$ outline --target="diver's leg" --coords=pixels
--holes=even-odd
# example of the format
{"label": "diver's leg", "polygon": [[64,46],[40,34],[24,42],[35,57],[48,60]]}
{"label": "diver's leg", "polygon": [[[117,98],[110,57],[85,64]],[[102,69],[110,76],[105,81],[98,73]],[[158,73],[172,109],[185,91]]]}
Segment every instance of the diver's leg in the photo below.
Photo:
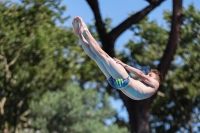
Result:
{"label": "diver's leg", "polygon": [[84,36],[84,37],[88,43],[90,48],[95,55],[102,61],[108,72],[113,78],[126,78],[128,77],[128,73],[127,72],[124,68],[124,67],[119,64],[106,53],[103,51],[96,41],[92,36],[86,26],[86,25],[80,17],[76,17],[76,18],[79,22],[81,27],[80,26],[80,31]]}
{"label": "diver's leg", "polygon": [[87,55],[96,62],[99,67],[106,77],[107,79],[111,77],[104,65],[101,61],[91,50],[88,43],[85,39],[82,34],[80,34],[77,32],[79,27],[78,26],[78,21],[74,20],[73,21],[72,26],[73,24],[74,33],[78,36],[79,40],[79,43],[82,47]]}

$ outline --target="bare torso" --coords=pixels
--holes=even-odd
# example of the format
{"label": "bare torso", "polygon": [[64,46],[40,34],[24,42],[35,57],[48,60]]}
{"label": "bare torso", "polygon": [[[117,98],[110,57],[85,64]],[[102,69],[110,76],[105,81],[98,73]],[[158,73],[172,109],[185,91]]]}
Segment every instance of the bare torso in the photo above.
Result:
{"label": "bare torso", "polygon": [[155,84],[157,83],[153,83],[151,84],[155,87],[154,88],[149,85],[146,84],[138,80],[136,80],[132,78],[130,78],[130,80],[129,84],[125,87],[121,89],[119,89],[129,97],[135,100],[140,100],[148,98],[154,94],[157,90],[159,86],[160,85]]}

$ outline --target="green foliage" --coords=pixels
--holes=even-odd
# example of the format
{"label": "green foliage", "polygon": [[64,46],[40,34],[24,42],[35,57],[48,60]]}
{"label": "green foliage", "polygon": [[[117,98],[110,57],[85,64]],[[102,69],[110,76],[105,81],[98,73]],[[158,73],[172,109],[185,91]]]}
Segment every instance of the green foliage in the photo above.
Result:
{"label": "green foliage", "polygon": [[29,108],[28,101],[32,99],[39,99],[42,94],[49,90],[53,90],[62,89],[62,86],[68,81],[70,81],[74,71],[79,68],[76,61],[80,58],[78,52],[82,50],[76,45],[76,38],[71,31],[71,29],[66,29],[56,26],[52,18],[56,17],[46,13],[52,10],[44,5],[37,6],[33,4],[27,5],[21,5],[9,3],[10,2],[4,3],[0,2],[0,30],[1,28],[0,37],[0,71],[0,94],[1,110],[0,129],[5,129],[11,131],[16,130],[18,126],[27,126],[27,114]]}
{"label": "green foliage", "polygon": [[[156,21],[149,22],[148,18],[144,18],[140,23],[133,27],[132,26],[132,30],[134,34],[134,41],[132,40],[129,41],[125,46],[127,50],[123,51],[119,56],[126,62],[131,65],[135,67],[137,67],[147,73],[147,71],[148,73],[150,68],[156,68],[158,64],[160,59],[163,54],[165,47],[166,42],[167,44],[168,38],[167,30],[163,28],[156,23]],[[127,51],[128,49],[128,53]]]}
{"label": "green foliage", "polygon": [[[65,9],[65,7],[60,5],[60,0],[26,0],[19,4],[15,4],[8,2],[0,2],[0,87],[0,132],[6,131],[11,132],[17,131],[22,132],[34,132],[38,130],[45,132],[88,132],[86,133],[112,132],[116,133],[127,132],[125,128],[120,128],[116,125],[106,126],[105,119],[114,117],[115,113],[110,107],[107,100],[108,97],[104,88],[107,87],[105,78],[97,66],[83,51],[77,44],[77,38],[72,34],[72,29],[65,27],[57,27],[56,22],[62,22],[68,19],[60,17]],[[184,10],[185,20],[182,26],[180,41],[176,55],[159,93],[157,98],[152,105],[152,114],[150,120],[150,124],[152,132],[162,132],[191,131],[195,132],[194,126],[199,123],[199,118],[200,86],[199,82],[200,76],[199,54],[200,48],[199,33],[200,29],[199,20],[200,20],[199,11],[194,8],[194,6],[189,6],[188,10]],[[143,19],[139,24],[132,28],[135,38],[126,45],[126,51],[119,54],[123,61],[141,69],[145,72],[148,72],[150,68],[156,68],[167,44],[169,36],[170,17],[171,13],[166,11],[164,15],[168,27],[159,26],[155,21],[149,22],[148,18]],[[112,28],[110,25],[112,19],[108,18],[105,20],[108,32]],[[97,39],[98,37],[92,26],[90,28]],[[77,86],[68,82],[75,82],[81,86],[81,89]]]}
{"label": "green foliage", "polygon": [[[183,11],[185,18],[183,25],[181,27],[181,34],[177,52],[166,77],[164,83],[158,93],[157,99],[154,102],[152,106],[152,114],[150,118],[150,125],[152,132],[165,133],[170,133],[179,131],[200,132],[195,130],[195,126],[197,126],[200,121],[196,118],[200,116],[198,113],[200,110],[199,104],[200,92],[200,86],[199,82],[200,76],[200,64],[199,66],[200,58],[200,53],[199,55],[200,47],[200,26],[199,22],[200,18],[200,13],[192,4],[188,8]],[[167,27],[162,25],[160,27],[155,21],[149,22],[147,18],[143,20],[132,29],[134,33],[134,41],[131,40],[126,46],[128,50],[128,56],[125,52],[120,55],[122,59],[132,65],[141,69],[145,72],[148,72],[150,68],[156,68],[162,55],[165,48],[168,42],[169,34],[169,28],[171,20],[171,12],[165,11],[164,17],[167,23]]]}
{"label": "green foliage", "polygon": [[[176,56],[174,60],[168,75],[166,79],[166,83],[163,90],[166,96],[165,98],[159,98],[159,102],[153,106],[157,107],[163,105],[161,108],[154,111],[157,115],[166,114],[161,118],[154,120],[160,121],[160,119],[164,120],[164,124],[158,127],[158,131],[162,132],[164,128],[168,132],[173,132],[178,130],[182,130],[184,131],[188,130],[189,132],[193,131],[195,133],[194,128],[199,121],[193,122],[195,118],[198,109],[200,109],[197,104],[199,102],[200,92],[200,86],[199,82],[200,76],[199,70],[200,70],[199,60],[200,54],[199,56],[200,44],[199,46],[200,41],[200,37],[198,36],[200,33],[200,26],[198,22],[200,19],[200,14],[199,16],[200,11],[197,11],[194,6],[190,5],[187,10],[184,10],[185,20],[181,30],[181,36],[179,45]],[[164,125],[170,125],[170,129],[166,129]]]}
{"label": "green foliage", "polygon": [[[50,1],[44,0],[27,0],[19,4],[14,4],[10,2],[0,2],[0,60],[0,126],[0,132],[34,132],[37,130],[44,132],[51,132],[55,131],[62,132],[94,132],[98,133],[103,132],[117,132],[115,133],[127,132],[125,128],[120,128],[116,125],[106,125],[105,120],[111,117],[114,117],[115,113],[108,104],[106,92],[97,94],[95,88],[103,88],[105,79],[102,73],[92,59],[89,59],[78,44],[77,37],[72,33],[72,29],[67,27],[58,27],[56,24],[58,21],[62,23],[66,19],[61,17],[62,14],[65,8],[60,5],[60,0],[54,0]],[[77,83],[83,88],[81,89],[76,85],[68,84],[71,82]],[[97,80],[94,80],[96,75],[99,75]],[[96,81],[95,87],[90,86],[95,83]],[[98,92],[103,91],[99,89]],[[93,88],[92,90],[87,88]]]}
{"label": "green foliage", "polygon": [[87,133],[100,133],[104,132],[104,133],[108,132],[109,133],[113,131],[117,133],[128,132],[124,128],[120,129],[115,125],[115,127],[109,127],[105,128],[104,121],[109,118],[113,117],[115,115],[115,111],[111,109],[108,100],[108,95],[105,95],[102,102],[101,99],[102,99],[95,90],[88,89],[83,92],[77,85],[73,85],[68,83],[65,88],[66,89],[53,92],[49,92],[45,93],[39,101],[31,101],[30,107],[33,117],[32,121],[30,126],[34,129],[40,130],[42,132],[53,132],[51,131],[72,133],[76,132]]}

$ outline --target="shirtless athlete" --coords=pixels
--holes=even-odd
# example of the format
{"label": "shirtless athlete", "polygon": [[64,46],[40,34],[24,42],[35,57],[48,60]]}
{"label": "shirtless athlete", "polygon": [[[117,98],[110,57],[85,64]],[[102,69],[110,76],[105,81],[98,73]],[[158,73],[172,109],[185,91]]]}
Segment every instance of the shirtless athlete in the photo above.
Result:
{"label": "shirtless athlete", "polygon": [[[154,94],[158,89],[162,81],[162,76],[160,72],[154,69],[152,69],[150,73],[147,75],[143,74],[143,72],[137,69],[126,64],[115,58],[111,58],[108,54],[104,52],[90,33],[90,32],[81,17],[75,17],[72,23],[73,28],[74,30],[74,34],[78,36],[79,40],[79,42],[88,56],[96,62],[99,67],[106,77],[109,83],[112,87],[120,90],[126,95],[131,98],[135,100],[140,100],[148,98]],[[126,70],[138,77],[141,80],[136,80],[130,77]]]}

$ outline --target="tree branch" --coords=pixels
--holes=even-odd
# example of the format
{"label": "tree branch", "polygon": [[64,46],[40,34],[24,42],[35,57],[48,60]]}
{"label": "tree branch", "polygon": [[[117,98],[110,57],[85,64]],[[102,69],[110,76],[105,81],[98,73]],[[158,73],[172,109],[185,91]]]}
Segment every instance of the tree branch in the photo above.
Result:
{"label": "tree branch", "polygon": [[[180,35],[181,24],[183,23],[183,18],[184,18],[182,14],[182,0],[173,0],[173,11],[171,25],[171,30],[169,34],[170,35],[168,43],[163,56],[160,61],[160,64],[158,66],[158,70],[163,73],[163,77],[165,77],[170,66],[174,56],[177,48],[178,42]],[[148,99],[149,101],[150,99],[151,103],[156,96],[158,92],[153,95],[153,96]]]}
{"label": "tree branch", "polygon": [[4,115],[4,106],[7,99],[8,98],[4,96],[0,102],[0,114],[3,115]]}
{"label": "tree branch", "polygon": [[17,60],[21,52],[22,48],[20,48],[17,53],[17,54],[13,60],[8,64],[8,68],[9,67],[14,64]]}
{"label": "tree branch", "polygon": [[173,0],[173,8],[172,21],[170,35],[168,43],[163,56],[160,61],[160,63],[158,67],[158,70],[162,72],[163,76],[165,76],[166,75],[168,70],[170,66],[174,56],[177,48],[178,42],[180,35],[181,24],[183,23],[183,18],[184,18],[182,14],[182,0]]}
{"label": "tree branch", "polygon": [[158,0],[145,0],[148,2],[153,5],[153,4],[157,4]]}
{"label": "tree branch", "polygon": [[150,2],[150,5],[149,5],[140,11],[134,14],[128,18],[112,30],[109,34],[111,37],[112,35],[112,38],[116,40],[118,37],[120,35],[132,25],[137,23],[142,19],[147,16],[148,12],[149,13],[155,8],[161,4],[164,0],[152,0],[155,2]]}
{"label": "tree branch", "polygon": [[142,10],[133,15],[126,19],[126,20],[116,27],[109,33],[106,32],[105,24],[102,20],[102,18],[99,9],[98,0],[86,0],[89,5],[91,8],[93,12],[95,19],[96,20],[95,25],[97,29],[98,34],[103,46],[104,51],[112,57],[116,56],[115,55],[114,48],[114,44],[117,38],[118,37],[126,30],[130,27],[131,27],[131,25],[135,24],[145,17],[146,15],[156,7],[160,5],[164,0],[151,0],[151,4]]}
{"label": "tree branch", "polygon": [[106,31],[104,21],[103,23],[99,8],[98,0],[86,0],[92,10],[94,14],[95,20],[96,21],[95,24],[96,27],[98,32],[100,35],[101,36],[102,35],[106,35]]}
{"label": "tree branch", "polygon": [[0,55],[0,59],[4,59],[4,56]]}
{"label": "tree branch", "polygon": [[[0,59],[3,59],[4,61],[4,66],[5,64],[4,68],[5,67],[6,78],[6,82],[8,82],[11,77],[11,71],[9,69],[10,66],[14,64],[17,60],[21,52],[22,48],[20,48],[17,52],[17,54],[13,60],[12,60],[9,64],[7,59],[4,55],[3,46],[1,48],[1,54],[3,55],[0,55]],[[2,69],[1,67],[0,69]]]}

